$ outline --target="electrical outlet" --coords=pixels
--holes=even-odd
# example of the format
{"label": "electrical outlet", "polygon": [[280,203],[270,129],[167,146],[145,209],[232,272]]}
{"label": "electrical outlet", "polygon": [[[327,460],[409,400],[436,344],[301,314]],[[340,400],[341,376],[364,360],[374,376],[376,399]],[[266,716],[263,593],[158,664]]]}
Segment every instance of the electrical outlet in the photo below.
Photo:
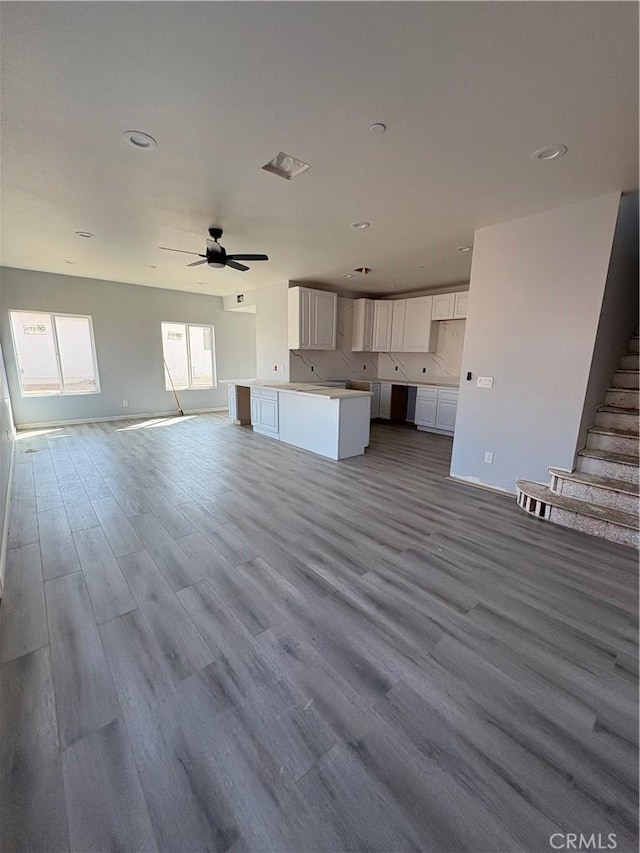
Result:
{"label": "electrical outlet", "polygon": [[490,389],[493,387],[493,377],[477,377],[477,387],[481,388]]}
{"label": "electrical outlet", "polygon": [[315,366],[311,365],[311,372],[314,372],[314,367]]}
{"label": "electrical outlet", "polygon": [[427,368],[425,367],[422,368],[422,372],[424,375],[427,371]]}
{"label": "electrical outlet", "polygon": [[492,464],[493,460],[493,452],[489,451],[485,451],[484,456],[484,462],[488,464]]}
{"label": "electrical outlet", "polygon": [[398,367],[396,364],[395,369],[395,371],[398,371]]}
{"label": "electrical outlet", "polygon": [[128,400],[123,398],[122,403],[123,408],[129,407],[128,406]]}
{"label": "electrical outlet", "polygon": [[273,367],[273,371],[276,372],[278,371],[278,367],[276,363]]}

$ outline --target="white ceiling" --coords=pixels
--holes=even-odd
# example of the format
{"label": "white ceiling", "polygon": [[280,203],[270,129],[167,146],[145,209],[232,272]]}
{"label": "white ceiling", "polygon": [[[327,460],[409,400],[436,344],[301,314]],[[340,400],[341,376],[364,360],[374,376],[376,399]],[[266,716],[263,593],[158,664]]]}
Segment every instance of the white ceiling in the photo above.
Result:
{"label": "white ceiling", "polygon": [[[419,289],[468,279],[472,257],[455,249],[472,242],[474,229],[618,190],[635,189],[638,175],[638,8],[636,3],[331,2],[25,3],[2,3],[2,260],[3,265],[224,295],[293,279],[366,292]],[[158,251],[160,244],[202,252],[208,225],[221,225],[228,252],[266,252],[271,259],[245,272],[186,267],[188,256]],[[313,165],[309,171],[290,183],[260,169],[281,149]],[[140,152],[127,145],[120,134],[127,129],[145,130],[160,142],[156,152]],[[532,160],[532,151],[557,142],[570,148],[565,159],[546,163]],[[344,280],[342,275],[363,264],[375,270],[368,278]],[[369,124],[381,121],[389,126],[385,135],[370,134]],[[348,223],[362,219],[372,222],[368,231],[354,231]],[[74,236],[77,229],[96,233],[92,241]]]}

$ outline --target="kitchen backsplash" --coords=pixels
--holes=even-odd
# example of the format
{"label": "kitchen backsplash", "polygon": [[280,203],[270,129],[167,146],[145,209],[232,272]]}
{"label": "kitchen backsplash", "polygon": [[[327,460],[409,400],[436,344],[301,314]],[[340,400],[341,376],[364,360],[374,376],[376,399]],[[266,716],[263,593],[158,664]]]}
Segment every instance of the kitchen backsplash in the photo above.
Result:
{"label": "kitchen backsplash", "polygon": [[423,381],[459,378],[461,367],[465,325],[466,320],[439,321],[437,351],[433,353],[378,353],[352,352],[353,300],[339,296],[337,323],[337,349],[333,351],[290,351],[290,378],[291,382],[375,378]]}
{"label": "kitchen backsplash", "polygon": [[351,352],[353,321],[353,300],[339,296],[337,314],[337,349],[330,351],[290,351],[290,381],[294,382],[368,378],[366,376],[377,377],[378,363],[378,353]]}
{"label": "kitchen backsplash", "polygon": [[379,353],[378,377],[382,379],[398,379],[418,381],[441,380],[460,377],[466,320],[438,321],[439,326],[436,353]]}

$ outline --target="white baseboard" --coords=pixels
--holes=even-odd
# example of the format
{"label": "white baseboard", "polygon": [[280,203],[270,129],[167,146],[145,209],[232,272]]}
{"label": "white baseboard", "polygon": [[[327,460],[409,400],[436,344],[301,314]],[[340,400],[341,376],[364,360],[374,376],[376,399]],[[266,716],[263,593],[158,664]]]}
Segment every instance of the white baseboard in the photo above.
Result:
{"label": "white baseboard", "polygon": [[464,477],[455,476],[450,474],[446,478],[460,484],[466,485],[498,494],[505,495],[512,497],[516,497],[516,492],[498,487],[490,486],[473,479],[468,479]]}
{"label": "white baseboard", "polygon": [[[133,414],[81,419],[17,424],[15,429],[18,431],[31,430],[94,423],[128,420],[136,420],[148,418],[171,417],[179,417],[178,411],[171,411],[148,413],[137,413]],[[187,410],[183,410],[185,416],[190,415],[228,411],[228,406],[222,407]]]}
{"label": "white baseboard", "polygon": [[10,511],[10,504],[15,452],[15,438],[11,446],[11,453],[8,482],[7,484],[6,503],[5,513],[3,527],[0,542],[0,599],[3,594],[6,561],[6,557]]}

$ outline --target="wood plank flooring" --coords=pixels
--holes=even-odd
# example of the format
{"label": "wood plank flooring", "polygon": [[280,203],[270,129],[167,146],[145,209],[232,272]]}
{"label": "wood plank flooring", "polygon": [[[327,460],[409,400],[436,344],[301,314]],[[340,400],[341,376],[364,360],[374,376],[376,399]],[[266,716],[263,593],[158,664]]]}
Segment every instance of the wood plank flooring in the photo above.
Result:
{"label": "wood plank flooring", "polygon": [[336,463],[273,441],[214,414],[189,418],[76,426],[18,438],[5,594],[0,611],[0,848],[3,852],[116,851],[307,853],[349,851],[456,853],[549,852],[552,833],[615,833],[618,852],[638,849],[638,683],[637,552],[526,517],[511,499],[447,480],[451,439],[377,423],[366,456]]}

